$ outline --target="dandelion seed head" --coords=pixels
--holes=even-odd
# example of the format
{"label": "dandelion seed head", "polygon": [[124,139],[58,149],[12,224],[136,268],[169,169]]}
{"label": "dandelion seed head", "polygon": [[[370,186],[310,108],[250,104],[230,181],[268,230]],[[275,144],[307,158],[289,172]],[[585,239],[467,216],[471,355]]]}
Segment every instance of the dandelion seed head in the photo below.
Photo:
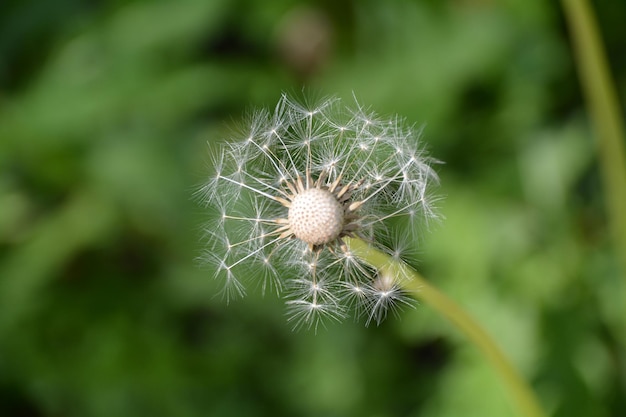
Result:
{"label": "dandelion seed head", "polygon": [[330,191],[313,188],[301,193],[294,197],[288,212],[289,225],[295,237],[310,245],[315,246],[326,244],[335,240],[339,235],[343,229],[344,217],[344,210],[342,206]]}
{"label": "dandelion seed head", "polygon": [[351,308],[357,316],[364,316],[367,323],[384,319],[389,311],[407,303],[396,280],[385,276],[349,251],[344,239],[358,237],[399,259],[399,250],[384,245],[397,240],[389,239],[390,223],[398,219],[407,223],[403,233],[414,237],[417,232],[414,224],[436,216],[428,190],[438,181],[430,159],[424,156],[419,133],[405,127],[399,118],[384,119],[358,105],[344,107],[338,99],[323,100],[318,103],[299,103],[283,95],[273,112],[262,110],[252,113],[240,139],[231,140],[211,158],[216,170],[198,192],[200,201],[218,214],[215,222],[206,226],[207,253],[204,258],[224,281],[224,294],[227,298],[244,295],[246,283],[258,281],[264,290],[268,285],[286,298],[290,320],[298,326],[317,327],[325,317],[340,321]]}

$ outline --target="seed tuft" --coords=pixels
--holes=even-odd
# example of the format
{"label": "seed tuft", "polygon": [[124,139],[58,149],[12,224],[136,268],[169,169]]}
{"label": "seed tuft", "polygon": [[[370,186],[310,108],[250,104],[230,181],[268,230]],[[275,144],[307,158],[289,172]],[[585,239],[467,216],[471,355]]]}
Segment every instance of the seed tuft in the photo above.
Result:
{"label": "seed tuft", "polygon": [[[260,287],[286,296],[290,321],[296,325],[316,327],[322,318],[343,319],[349,310],[364,316],[366,323],[383,321],[387,312],[406,302],[397,278],[380,276],[380,271],[350,253],[344,238],[359,238],[398,259],[399,248],[411,247],[417,238],[417,224],[436,217],[429,191],[438,179],[420,145],[419,132],[405,126],[400,118],[383,119],[366,110],[357,103],[351,107],[342,106],[338,99],[328,99],[312,105],[299,103],[283,95],[273,112],[262,110],[252,113],[248,125],[240,138],[220,147],[213,159],[215,172],[199,192],[202,202],[217,213],[205,229],[207,248],[204,258],[224,280],[224,295],[228,297],[245,294],[244,280],[260,281]],[[408,244],[397,245],[399,236],[406,236]]]}

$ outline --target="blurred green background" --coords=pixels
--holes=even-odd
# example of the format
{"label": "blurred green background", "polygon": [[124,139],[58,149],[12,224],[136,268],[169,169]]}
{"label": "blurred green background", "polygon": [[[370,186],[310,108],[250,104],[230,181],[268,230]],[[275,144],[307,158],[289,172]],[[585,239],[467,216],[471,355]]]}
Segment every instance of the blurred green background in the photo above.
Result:
{"label": "blurred green background", "polygon": [[[6,0],[0,3],[0,416],[516,416],[497,375],[461,334],[424,304],[376,327],[348,321],[317,331],[292,331],[281,299],[250,289],[248,298],[227,303],[218,296],[211,269],[197,264],[204,211],[191,196],[210,170],[207,148],[229,137],[249,107],[273,107],[283,91],[316,96],[332,94],[349,101],[354,93],[362,103],[384,115],[398,113],[425,130],[424,138],[432,155],[446,163],[436,167],[442,178],[440,212],[446,219],[423,233],[416,260],[419,271],[472,313],[488,330],[532,384],[552,416],[626,416],[625,291],[608,231],[593,139],[572,56],[570,41],[559,2],[507,0],[301,2],[290,0],[85,1],[81,0],[31,1]],[[626,2],[605,0],[594,3],[620,97],[626,96]]]}

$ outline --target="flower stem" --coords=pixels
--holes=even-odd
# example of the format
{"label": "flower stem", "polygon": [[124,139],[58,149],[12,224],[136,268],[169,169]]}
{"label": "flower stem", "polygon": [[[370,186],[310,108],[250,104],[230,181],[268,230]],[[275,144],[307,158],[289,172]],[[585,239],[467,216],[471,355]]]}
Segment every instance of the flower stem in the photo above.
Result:
{"label": "flower stem", "polygon": [[609,220],[609,227],[612,232],[622,267],[622,274],[626,279],[626,159],[624,126],[616,94],[592,9],[587,0],[561,0],[567,22],[570,28],[580,78],[597,139],[598,154]]}
{"label": "flower stem", "polygon": [[397,261],[370,246],[361,239],[345,239],[351,252],[379,270],[398,276],[408,278],[401,281],[407,291],[430,305],[449,320],[471,340],[480,350],[500,375],[504,384],[519,410],[520,414],[527,417],[545,417],[546,415],[532,390],[493,340],[481,326],[466,312],[456,303],[430,284],[418,273],[407,265]]}

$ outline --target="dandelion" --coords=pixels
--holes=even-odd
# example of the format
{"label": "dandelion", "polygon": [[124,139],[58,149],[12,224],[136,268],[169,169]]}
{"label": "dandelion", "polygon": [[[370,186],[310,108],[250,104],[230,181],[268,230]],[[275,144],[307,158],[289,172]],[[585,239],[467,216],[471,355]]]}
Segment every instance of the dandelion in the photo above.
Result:
{"label": "dandelion", "polygon": [[380,322],[403,306],[411,304],[409,295],[418,296],[447,318],[477,346],[500,374],[505,385],[524,415],[533,416],[545,415],[532,391],[484,329],[458,305],[403,262],[403,252],[415,238],[416,223],[436,217],[428,191],[437,180],[429,159],[420,148],[418,131],[405,127],[399,118],[383,119],[359,106],[343,107],[337,99],[329,99],[312,106],[300,104],[283,95],[273,113],[260,110],[251,114],[246,130],[237,140],[228,142],[213,157],[214,173],[198,193],[204,205],[214,211],[213,221],[205,228],[207,249],[203,259],[212,265],[224,282],[223,293],[227,299],[245,294],[247,281],[256,282],[264,291],[271,290],[286,297],[289,320],[293,325],[317,328],[323,319],[342,320],[351,312],[365,319],[365,323]]}
{"label": "dandelion", "polygon": [[226,143],[213,157],[214,173],[199,192],[202,203],[214,211],[215,219],[206,226],[207,250],[203,259],[214,266],[216,273],[224,282],[224,295],[228,298],[245,294],[246,282],[257,282],[264,291],[270,289],[287,299],[289,319],[296,326],[317,327],[323,318],[341,320],[351,312],[364,316],[367,324],[373,321],[378,323],[399,306],[409,304],[398,281],[405,278],[388,276],[352,253],[346,244],[346,238],[358,238],[398,259],[398,247],[386,246],[383,242],[399,242],[395,237],[398,219],[403,219],[403,235],[416,230],[415,223],[435,217],[429,192],[437,178],[431,166],[432,160],[424,155],[419,142],[419,132],[405,126],[400,118],[382,119],[357,104],[352,107],[343,107],[338,99],[328,99],[311,106],[298,103],[283,94],[273,112],[258,111],[251,114],[245,132],[237,140]]}

